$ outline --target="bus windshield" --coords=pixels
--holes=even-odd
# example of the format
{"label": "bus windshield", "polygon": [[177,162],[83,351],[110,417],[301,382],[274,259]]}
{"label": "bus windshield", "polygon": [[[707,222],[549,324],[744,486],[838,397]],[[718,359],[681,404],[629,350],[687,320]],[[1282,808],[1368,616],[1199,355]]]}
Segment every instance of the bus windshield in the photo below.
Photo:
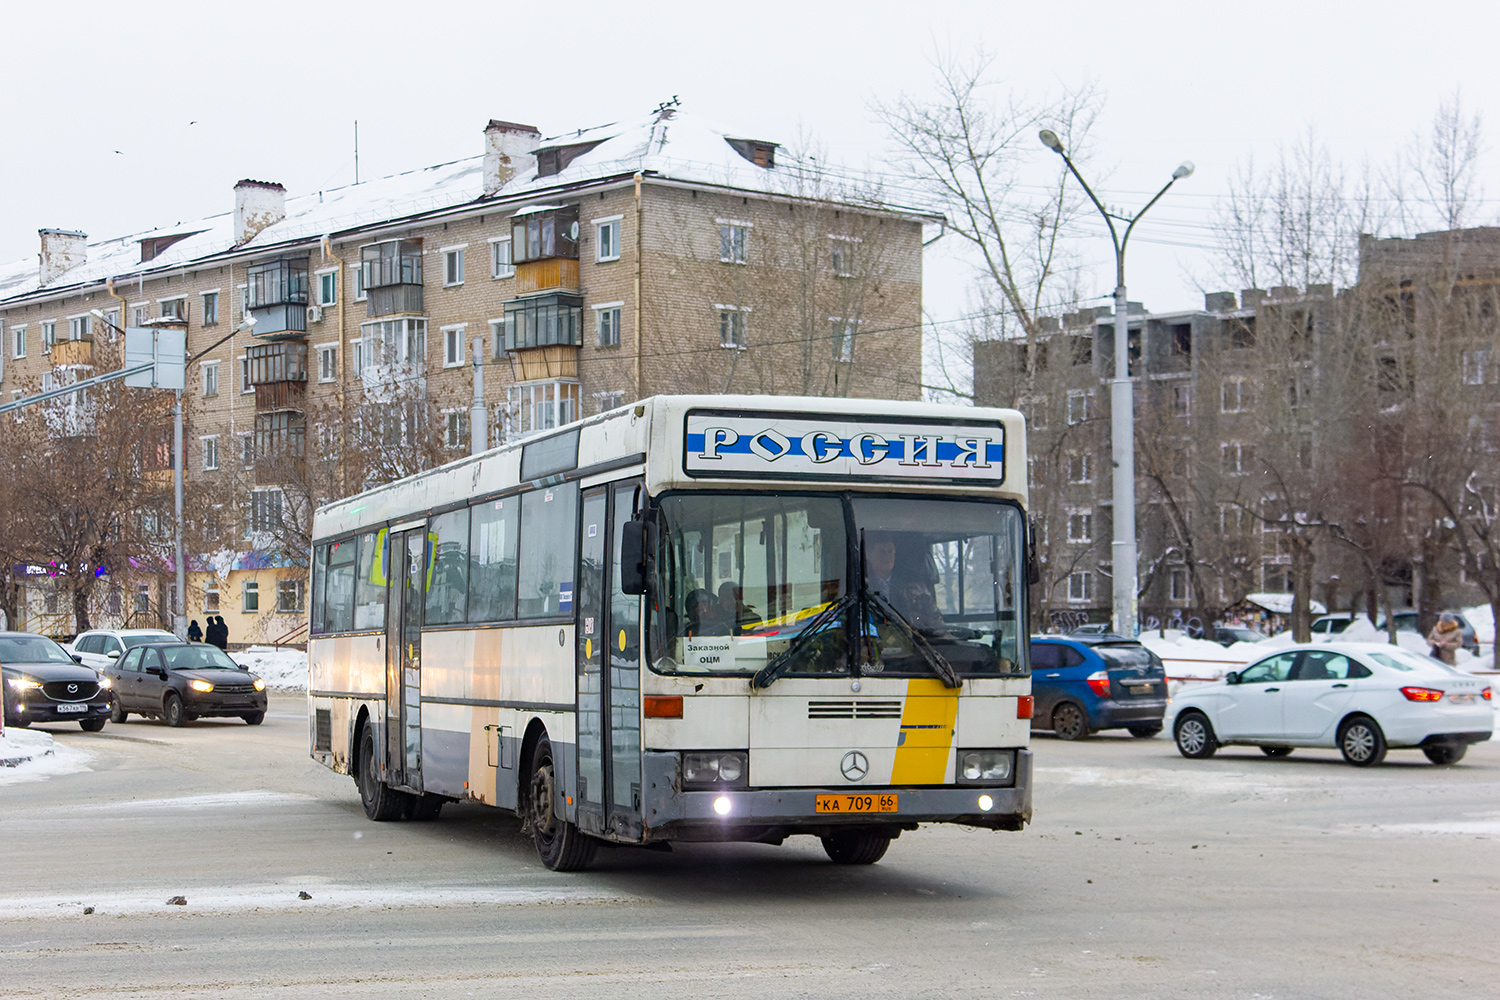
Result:
{"label": "bus windshield", "polygon": [[964,676],[1017,675],[1027,670],[1017,637],[1022,615],[1024,522],[1018,506],[997,502],[827,495],[694,494],[662,499],[650,662],[659,673],[760,673],[769,667],[778,674],[938,676],[951,682]]}

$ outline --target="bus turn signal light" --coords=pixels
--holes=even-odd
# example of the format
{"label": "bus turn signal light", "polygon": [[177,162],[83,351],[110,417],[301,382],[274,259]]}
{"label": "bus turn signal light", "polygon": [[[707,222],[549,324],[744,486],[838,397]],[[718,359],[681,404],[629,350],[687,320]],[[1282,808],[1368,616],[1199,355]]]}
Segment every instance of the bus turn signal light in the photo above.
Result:
{"label": "bus turn signal light", "polygon": [[648,718],[660,718],[681,719],[683,715],[683,696],[645,695],[644,700],[644,716]]}
{"label": "bus turn signal light", "polygon": [[1409,701],[1424,702],[1435,702],[1441,699],[1444,693],[1442,690],[1419,687],[1402,687],[1401,692]]}
{"label": "bus turn signal light", "polygon": [[1017,719],[1032,719],[1034,710],[1034,697],[1030,695],[1019,696],[1017,700]]}

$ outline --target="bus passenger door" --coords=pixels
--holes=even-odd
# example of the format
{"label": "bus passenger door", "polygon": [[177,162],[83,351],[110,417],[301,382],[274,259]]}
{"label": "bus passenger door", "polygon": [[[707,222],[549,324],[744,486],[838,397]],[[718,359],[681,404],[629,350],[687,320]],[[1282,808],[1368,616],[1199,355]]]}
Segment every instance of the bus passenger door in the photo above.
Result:
{"label": "bus passenger door", "polygon": [[606,689],[608,693],[606,723],[608,737],[610,789],[608,814],[610,830],[620,839],[639,841],[642,835],[641,806],[641,763],[640,638],[641,597],[622,592],[620,565],[623,525],[632,519],[637,495],[645,501],[640,483],[615,484],[612,489],[609,572],[609,602]]}
{"label": "bus passenger door", "polygon": [[577,734],[577,811],[575,823],[584,833],[599,836],[605,834],[603,688],[602,667],[605,643],[604,592],[607,493],[603,487],[584,494],[582,501],[576,598]]}
{"label": "bus passenger door", "polygon": [[386,761],[388,784],[420,792],[422,788],[421,767],[421,724],[420,705],[421,623],[424,604],[424,581],[425,529],[417,529],[389,535],[390,570],[388,577],[387,623]]}

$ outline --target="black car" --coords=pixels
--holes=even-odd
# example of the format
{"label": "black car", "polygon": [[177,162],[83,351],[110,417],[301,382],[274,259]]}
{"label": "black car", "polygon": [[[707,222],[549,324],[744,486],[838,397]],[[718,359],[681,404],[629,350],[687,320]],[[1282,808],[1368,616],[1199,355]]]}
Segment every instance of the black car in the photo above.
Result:
{"label": "black car", "polygon": [[0,632],[0,673],[3,677],[4,719],[7,726],[25,727],[37,722],[78,722],[85,731],[96,732],[102,729],[109,715],[108,683],[94,669],[82,665],[50,638],[22,632]]}
{"label": "black car", "polygon": [[216,647],[201,643],[175,642],[136,646],[104,670],[113,685],[109,719],[120,724],[132,713],[161,719],[175,728],[201,717],[239,717],[252,726],[262,723],[268,702],[264,682]]}

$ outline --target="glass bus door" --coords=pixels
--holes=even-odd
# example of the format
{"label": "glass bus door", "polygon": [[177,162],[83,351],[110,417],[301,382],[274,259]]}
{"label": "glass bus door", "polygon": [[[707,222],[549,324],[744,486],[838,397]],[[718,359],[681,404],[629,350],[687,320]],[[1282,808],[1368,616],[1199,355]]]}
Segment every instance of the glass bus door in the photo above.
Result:
{"label": "glass bus door", "polygon": [[582,506],[577,634],[578,720],[578,826],[587,833],[629,842],[641,839],[640,640],[640,598],[621,592],[619,566],[621,526],[633,516],[638,484],[632,483],[603,487],[585,494]]}
{"label": "glass bus door", "polygon": [[388,576],[387,623],[386,706],[387,782],[394,786],[422,792],[420,688],[421,642],[420,630],[423,606],[425,529],[416,529],[392,534],[388,540],[391,566]]}

